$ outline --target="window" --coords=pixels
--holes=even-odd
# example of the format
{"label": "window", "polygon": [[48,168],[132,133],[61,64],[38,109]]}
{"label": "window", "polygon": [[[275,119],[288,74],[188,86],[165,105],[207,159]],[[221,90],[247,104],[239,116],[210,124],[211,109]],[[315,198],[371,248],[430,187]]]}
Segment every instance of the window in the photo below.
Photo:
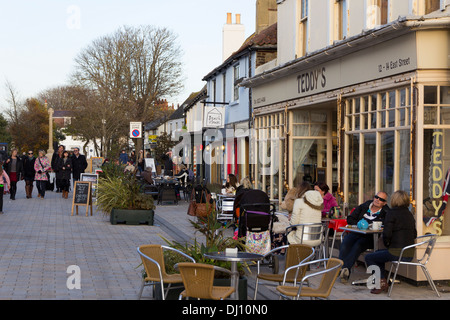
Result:
{"label": "window", "polygon": [[239,88],[238,81],[240,77],[240,74],[239,65],[235,65],[237,66],[234,66],[234,101],[235,101],[239,100]]}
{"label": "window", "polygon": [[388,22],[388,7],[389,1],[387,0],[377,0],[377,5],[380,11],[380,25],[387,24]]}
{"label": "window", "polygon": [[411,152],[410,127],[411,121],[410,88],[400,88],[353,98],[347,99],[345,111],[346,142],[348,146],[347,158],[349,168],[345,171],[348,179],[346,190],[349,205],[353,207],[372,197],[377,192],[381,190],[391,194],[396,190],[410,191],[410,156]]}
{"label": "window", "polygon": [[440,10],[440,0],[425,0],[425,14],[428,14],[435,11]]}
{"label": "window", "polygon": [[336,22],[336,34],[337,40],[341,40],[346,38],[347,36],[348,19],[347,0],[337,0],[336,5],[336,17],[337,21]]}
{"label": "window", "polygon": [[212,82],[213,99],[214,105],[215,107],[216,97],[217,90],[216,87],[216,80],[215,78]]}
{"label": "window", "polygon": [[301,0],[300,6],[300,17],[298,39],[298,52],[297,56],[304,56],[306,53],[308,49],[308,15],[309,1],[307,0]]}
{"label": "window", "polygon": [[223,101],[221,101],[225,103],[226,101],[226,80],[227,80],[226,76],[226,72],[224,73],[223,74]]}

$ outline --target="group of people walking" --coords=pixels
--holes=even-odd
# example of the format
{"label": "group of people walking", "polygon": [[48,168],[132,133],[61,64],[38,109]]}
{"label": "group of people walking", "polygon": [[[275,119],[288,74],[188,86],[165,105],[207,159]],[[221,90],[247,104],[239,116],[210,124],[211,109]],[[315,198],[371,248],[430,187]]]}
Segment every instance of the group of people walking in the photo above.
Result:
{"label": "group of people walking", "polygon": [[50,183],[50,172],[54,172],[56,179],[56,192],[62,192],[62,198],[68,199],[71,177],[75,181],[79,180],[81,175],[87,167],[87,162],[85,156],[80,153],[78,148],[75,148],[72,154],[61,144],[53,155],[51,163],[44,150],[39,150],[37,158],[35,157],[34,152],[30,150],[25,154],[19,157],[17,149],[12,149],[11,154],[3,163],[0,167],[0,213],[3,213],[3,195],[9,192],[11,200],[15,200],[17,189],[17,182],[21,180],[25,181],[26,198],[31,200],[33,191],[33,184],[35,180],[38,193],[38,198],[44,199],[47,188],[47,184]]}

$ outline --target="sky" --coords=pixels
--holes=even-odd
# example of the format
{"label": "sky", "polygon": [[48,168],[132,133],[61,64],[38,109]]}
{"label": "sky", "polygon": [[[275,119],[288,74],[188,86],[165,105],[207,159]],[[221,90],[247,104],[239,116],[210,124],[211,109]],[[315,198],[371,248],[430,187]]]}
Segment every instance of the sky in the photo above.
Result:
{"label": "sky", "polygon": [[255,31],[255,12],[256,0],[93,0],[0,0],[0,110],[4,110],[6,106],[7,91],[5,87],[6,80],[11,83],[22,100],[36,96],[44,90],[69,84],[69,78],[75,67],[74,61],[76,56],[97,38],[111,34],[124,25],[130,26],[151,25],[158,27],[166,27],[178,36],[178,42],[183,52],[184,89],[179,96],[168,99],[169,103],[180,104],[186,100],[190,93],[200,91],[204,84],[202,78],[222,63],[222,29],[226,21],[227,12],[233,13],[233,23],[236,14],[241,14],[241,23],[245,25],[246,37],[250,36]]}

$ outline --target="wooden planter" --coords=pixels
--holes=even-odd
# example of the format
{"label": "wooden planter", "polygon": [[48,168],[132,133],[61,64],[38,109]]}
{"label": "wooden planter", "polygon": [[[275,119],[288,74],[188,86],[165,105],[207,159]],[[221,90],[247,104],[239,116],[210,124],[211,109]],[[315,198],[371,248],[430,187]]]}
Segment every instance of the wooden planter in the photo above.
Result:
{"label": "wooden planter", "polygon": [[117,209],[113,209],[110,215],[111,224],[115,225],[119,223],[130,225],[136,225],[143,224],[154,225],[154,210],[139,210]]}

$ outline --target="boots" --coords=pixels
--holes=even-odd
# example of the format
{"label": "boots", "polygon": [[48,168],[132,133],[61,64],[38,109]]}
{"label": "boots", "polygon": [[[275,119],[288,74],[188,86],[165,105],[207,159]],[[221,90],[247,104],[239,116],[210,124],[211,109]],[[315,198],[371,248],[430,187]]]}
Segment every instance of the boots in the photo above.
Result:
{"label": "boots", "polygon": [[387,292],[389,287],[387,280],[382,278],[381,280],[380,278],[380,289],[375,289],[375,288],[370,291],[370,293],[375,294],[379,294],[383,292]]}
{"label": "boots", "polygon": [[29,185],[25,185],[26,197],[28,200],[30,197],[30,187],[29,189],[30,186]]}

